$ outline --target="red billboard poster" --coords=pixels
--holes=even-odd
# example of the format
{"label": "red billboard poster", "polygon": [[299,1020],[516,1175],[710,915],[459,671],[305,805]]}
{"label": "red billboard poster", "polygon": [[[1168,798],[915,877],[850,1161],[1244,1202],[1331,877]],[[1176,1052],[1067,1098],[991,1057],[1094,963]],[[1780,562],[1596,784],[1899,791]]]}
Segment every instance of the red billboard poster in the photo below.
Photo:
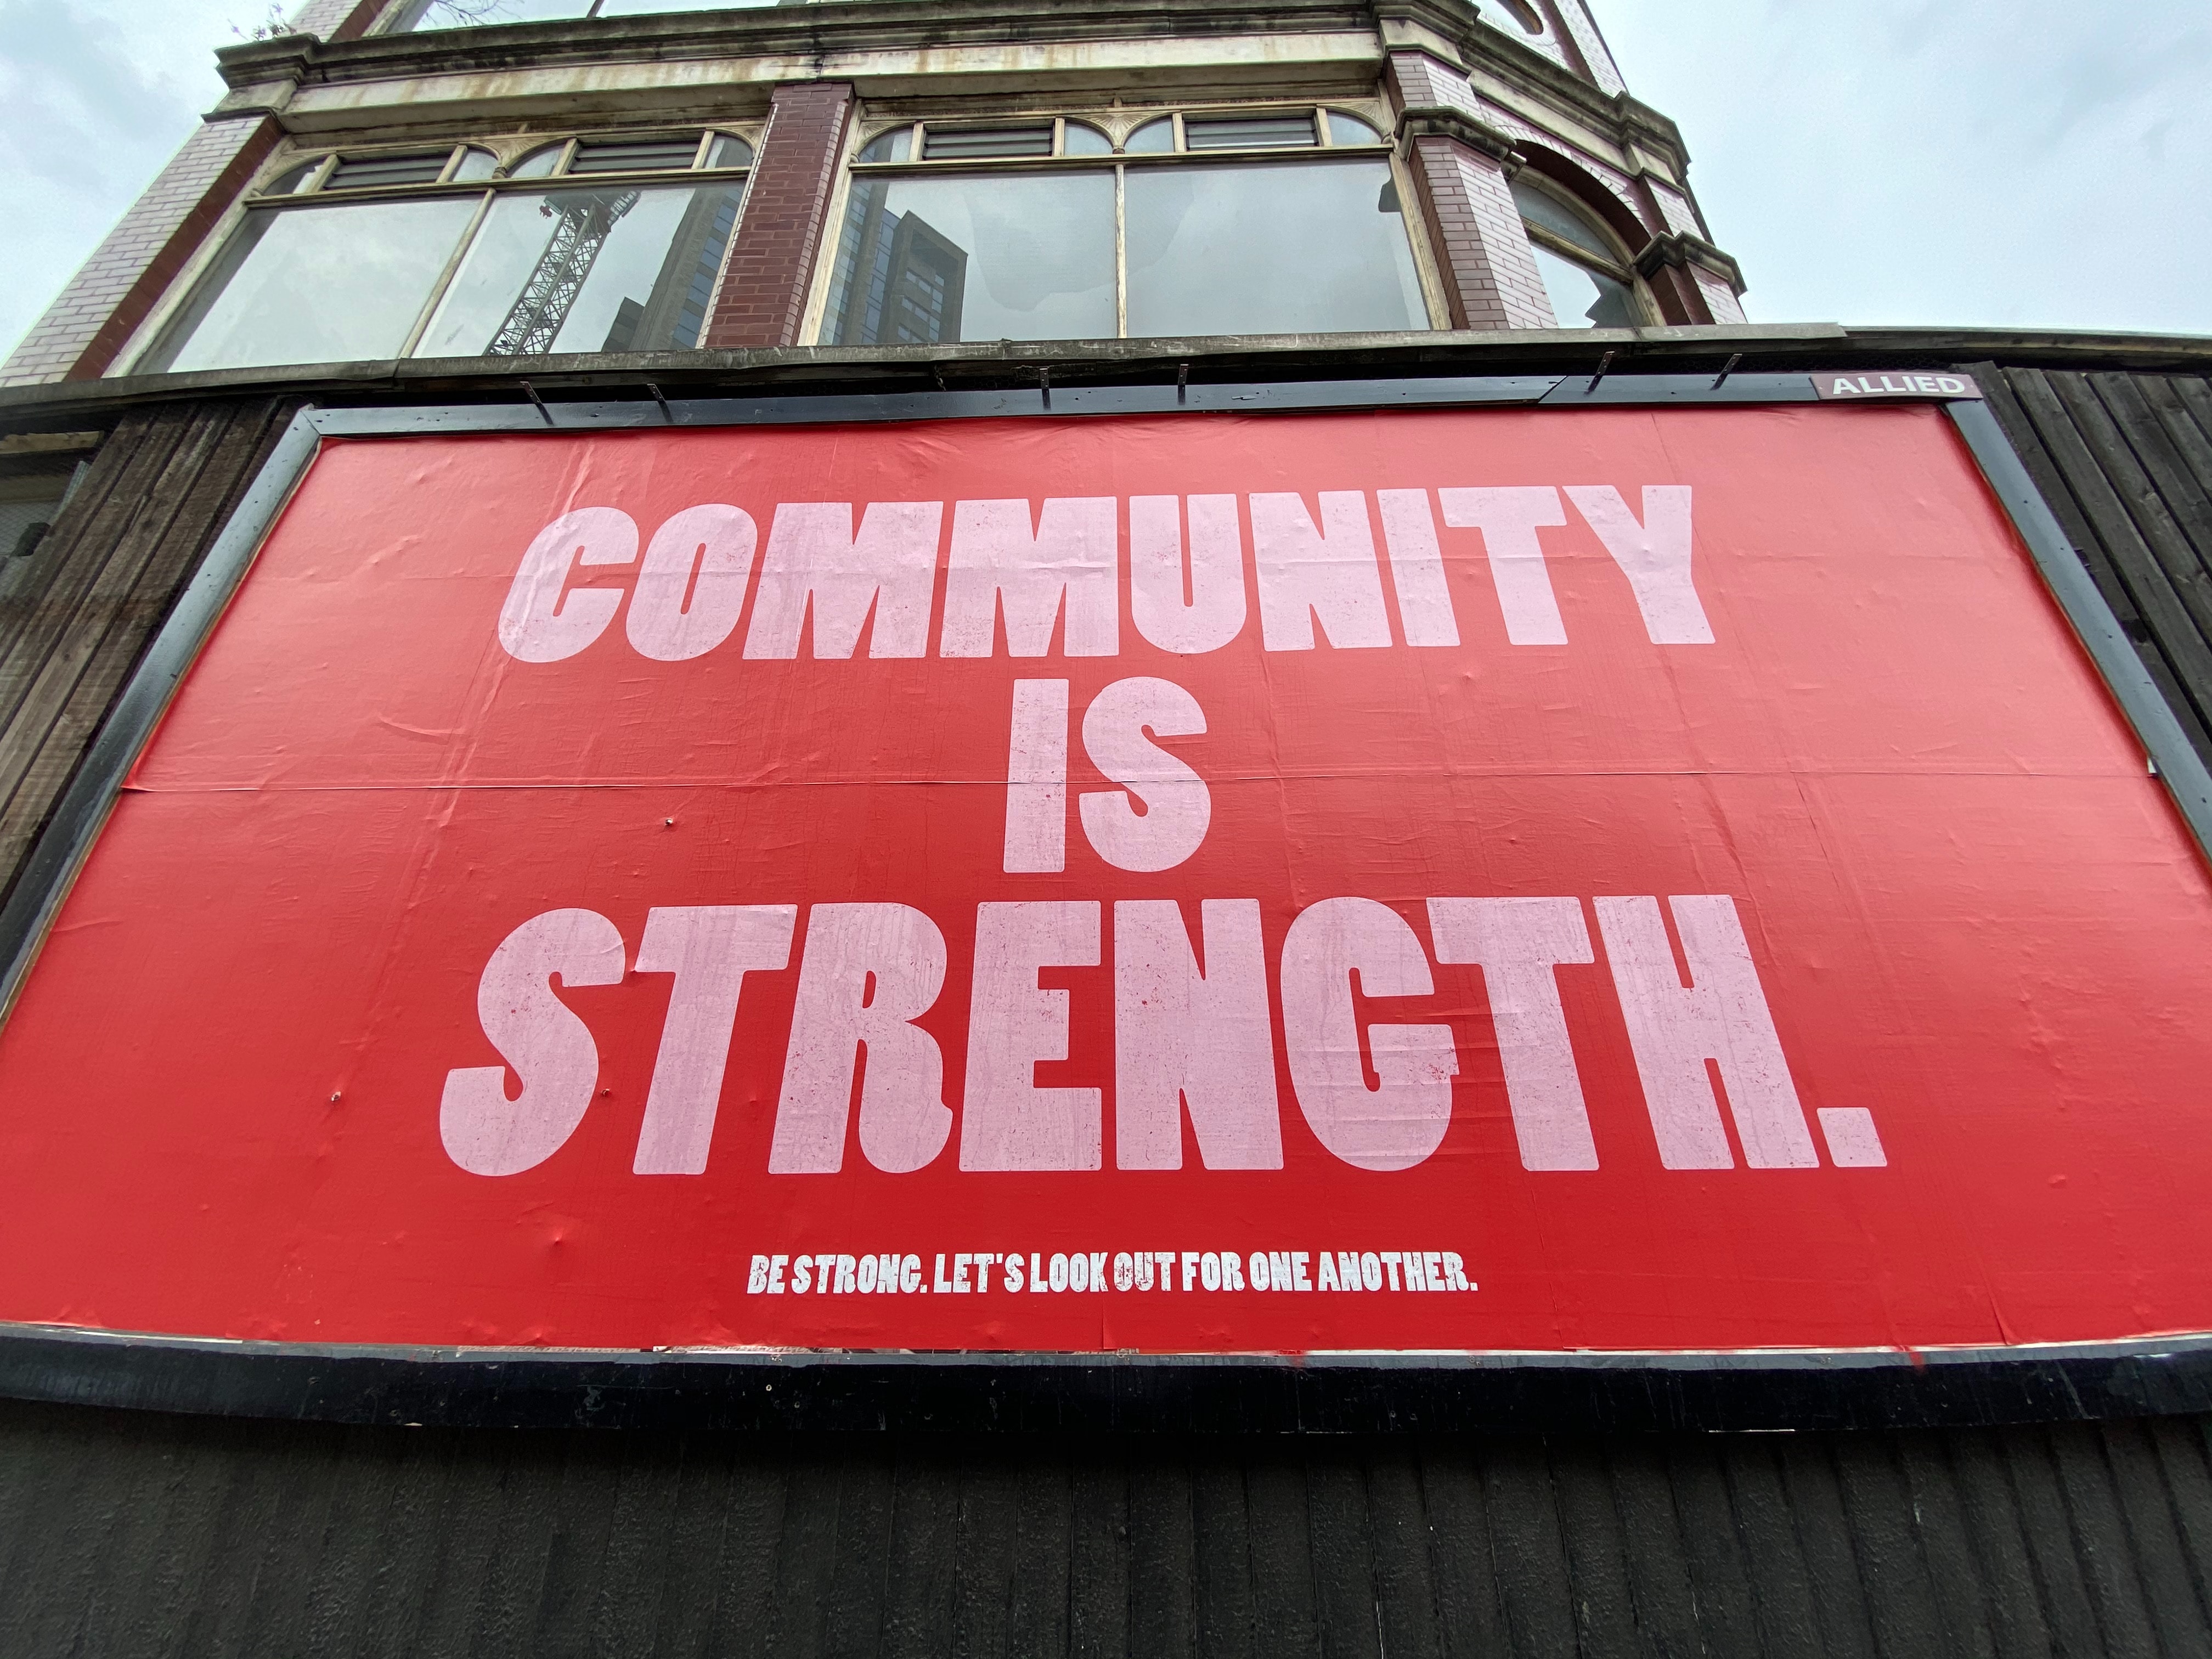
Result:
{"label": "red billboard poster", "polygon": [[2212,894],[2200,854],[1948,420],[1936,407],[1829,406],[1137,416],[328,441],[128,779],[0,1035],[0,1320],[299,1343],[1172,1354],[1922,1348],[2101,1340],[2212,1328]]}

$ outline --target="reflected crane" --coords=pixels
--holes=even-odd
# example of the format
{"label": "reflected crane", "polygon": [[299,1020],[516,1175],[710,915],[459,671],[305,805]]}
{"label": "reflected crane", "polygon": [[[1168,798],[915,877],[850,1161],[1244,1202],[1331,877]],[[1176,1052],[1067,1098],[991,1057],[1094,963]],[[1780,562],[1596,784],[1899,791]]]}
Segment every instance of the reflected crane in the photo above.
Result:
{"label": "reflected crane", "polygon": [[541,355],[550,351],[616,223],[640,200],[640,191],[635,188],[617,191],[601,191],[545,198],[539,211],[557,221],[548,243],[486,351],[486,356]]}

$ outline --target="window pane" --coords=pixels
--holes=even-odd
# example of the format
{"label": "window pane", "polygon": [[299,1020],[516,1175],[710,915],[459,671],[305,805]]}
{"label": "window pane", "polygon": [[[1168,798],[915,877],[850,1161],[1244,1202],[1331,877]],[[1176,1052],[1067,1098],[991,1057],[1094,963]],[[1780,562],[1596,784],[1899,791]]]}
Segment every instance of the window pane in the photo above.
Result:
{"label": "window pane", "polygon": [[491,178],[496,171],[496,156],[489,150],[471,147],[465,150],[452,177],[453,182],[476,182]]}
{"label": "window pane", "polygon": [[1188,150],[1312,146],[1317,143],[1312,115],[1304,113],[1260,117],[1184,118],[1185,146]]}
{"label": "window pane", "polygon": [[854,179],[823,337],[827,343],[900,345],[965,340],[1100,337],[1115,334],[1114,188],[1110,170],[1087,173]]}
{"label": "window pane", "polygon": [[1130,134],[1124,145],[1124,152],[1127,154],[1169,153],[1174,149],[1173,118],[1164,118],[1140,127]]}
{"label": "window pane", "polygon": [[1485,0],[1476,12],[1480,21],[1510,30],[1517,28],[1522,33],[1541,38],[1546,33],[1546,25],[1540,13],[1526,0]]}
{"label": "window pane", "polygon": [[912,136],[912,128],[909,125],[885,131],[871,140],[854,158],[859,161],[871,163],[896,162],[907,160]]}
{"label": "window pane", "polygon": [[580,143],[567,170],[571,176],[623,172],[690,170],[697,156],[700,141],[697,134],[676,138]]}
{"label": "window pane", "polygon": [[1328,114],[1332,144],[1338,146],[1374,145],[1382,142],[1379,132],[1366,122],[1340,112],[1330,111]]}
{"label": "window pane", "polygon": [[559,163],[566,147],[565,143],[557,143],[535,151],[517,163],[510,172],[509,178],[526,179],[550,176]]}
{"label": "window pane", "polygon": [[1514,200],[1522,217],[1610,264],[1618,258],[1606,239],[1577,212],[1547,192],[1516,179],[1511,186]]}
{"label": "window pane", "polygon": [[416,353],[423,356],[689,349],[698,344],[712,284],[736,217],[741,191],[735,187],[613,188],[501,197],[494,205]]}
{"label": "window pane", "polygon": [[262,194],[276,196],[300,193],[323,164],[319,158],[289,169],[265,186]]}
{"label": "window pane", "polygon": [[398,354],[480,199],[471,196],[252,214],[162,347],[144,367],[147,372],[377,359]]}
{"label": "window pane", "polygon": [[1607,275],[1588,270],[1540,245],[1532,244],[1537,266],[1560,327],[1634,327],[1639,323],[1631,294],[1624,284]]}
{"label": "window pane", "polygon": [[1083,124],[1072,121],[1067,123],[1065,131],[1065,154],[1071,155],[1104,155],[1111,153],[1112,146],[1105,133]]}
{"label": "window pane", "polygon": [[930,161],[1046,156],[1052,152],[1053,128],[1048,125],[1015,127],[940,130],[932,126],[925,130],[924,158]]}
{"label": "window pane", "polygon": [[731,135],[717,135],[710,146],[705,165],[712,170],[749,167],[753,158],[753,149],[745,140]]}
{"label": "window pane", "polygon": [[1128,325],[1132,336],[1422,329],[1429,325],[1389,167],[1379,159],[1324,163],[1129,168],[1127,179]]}
{"label": "window pane", "polygon": [[426,154],[341,160],[333,169],[324,187],[328,190],[385,188],[433,183],[440,179],[452,155],[451,147]]}

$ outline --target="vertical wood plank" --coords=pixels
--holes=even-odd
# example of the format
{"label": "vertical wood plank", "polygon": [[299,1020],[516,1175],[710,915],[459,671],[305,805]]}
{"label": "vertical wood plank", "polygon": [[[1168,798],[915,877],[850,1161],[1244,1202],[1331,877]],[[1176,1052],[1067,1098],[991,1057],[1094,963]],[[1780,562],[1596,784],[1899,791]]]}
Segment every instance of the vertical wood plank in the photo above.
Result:
{"label": "vertical wood plank", "polygon": [[1517,1650],[1499,1590],[1495,1546],[1487,1514],[1481,1464],[1474,1446],[1465,1439],[1422,1442],[1416,1472],[1420,1504],[1430,1527],[1430,1553],[1443,1650],[1454,1659],[1512,1653]]}

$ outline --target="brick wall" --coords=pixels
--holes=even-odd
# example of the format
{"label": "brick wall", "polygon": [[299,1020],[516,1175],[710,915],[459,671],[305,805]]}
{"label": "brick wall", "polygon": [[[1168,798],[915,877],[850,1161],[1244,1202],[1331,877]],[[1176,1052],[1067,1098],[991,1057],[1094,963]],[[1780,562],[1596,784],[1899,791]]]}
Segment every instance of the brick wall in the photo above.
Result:
{"label": "brick wall", "polygon": [[1702,267],[1692,266],[1692,272],[1712,320],[1717,324],[1742,323],[1746,320],[1739,299],[1731,284],[1723,277]]}
{"label": "brick wall", "polygon": [[1595,25],[1583,0],[1551,0],[1558,22],[1582,62],[1589,78],[1607,94],[1617,94],[1626,89],[1625,83]]}
{"label": "brick wall", "polygon": [[364,33],[392,0],[307,0],[295,13],[289,24],[294,32],[331,40],[350,40]]}
{"label": "brick wall", "polygon": [[264,116],[204,123],[118,223],[0,368],[0,386],[97,377],[109,368],[122,347],[279,140],[279,129]]}
{"label": "brick wall", "polygon": [[[1419,203],[1442,269],[1451,326],[1460,329],[1549,328],[1555,323],[1519,213],[1512,200],[1504,162],[1446,136],[1415,137],[1407,157]],[[1440,107],[1477,116],[1478,101],[1465,75],[1422,52],[1394,52],[1389,62],[1390,84],[1398,108]]]}
{"label": "brick wall", "polygon": [[1451,325],[1459,329],[1550,328],[1556,324],[1502,163],[1446,138],[1428,136],[1415,140],[1411,158],[1417,187],[1445,274]]}
{"label": "brick wall", "polygon": [[853,94],[846,83],[813,82],[782,84],[776,91],[738,228],[713,304],[704,345],[720,349],[797,344],[816,261],[819,252]]}
{"label": "brick wall", "polygon": [[[1703,240],[1705,228],[1687,193],[1644,174],[1630,175],[1614,163],[1572,145],[1476,94],[1464,76],[1421,53],[1394,53],[1390,67],[1403,104],[1427,102],[1463,111],[1534,159],[1530,163],[1589,200],[1593,211],[1607,221],[1635,255],[1653,238],[1679,232]],[[1646,281],[1668,324],[1735,323],[1745,319],[1728,278],[1696,264],[1678,264],[1646,273]],[[1488,264],[1494,270],[1511,242],[1500,225],[1493,234]],[[1528,322],[1488,323],[1472,319],[1463,326],[1540,326]],[[1431,217],[1441,240],[1450,241],[1449,230]],[[1609,212],[1591,191],[1602,191],[1614,204]],[[1571,168],[1547,164],[1547,155],[1571,162]]]}

